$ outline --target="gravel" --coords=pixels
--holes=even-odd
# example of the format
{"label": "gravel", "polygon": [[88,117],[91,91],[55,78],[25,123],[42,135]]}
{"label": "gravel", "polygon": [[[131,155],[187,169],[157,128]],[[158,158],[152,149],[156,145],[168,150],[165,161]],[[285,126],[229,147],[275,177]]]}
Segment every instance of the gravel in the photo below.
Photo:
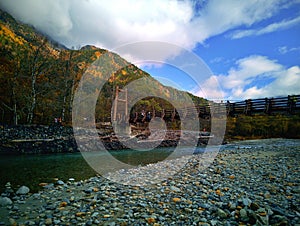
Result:
{"label": "gravel", "polygon": [[[269,144],[259,146],[241,142],[231,145],[227,145],[207,168],[203,168],[205,161],[202,154],[193,155],[183,169],[179,170],[174,176],[154,184],[135,186],[128,184],[132,178],[124,177],[123,184],[113,182],[101,176],[93,177],[83,181],[76,181],[72,178],[62,183],[57,183],[47,186],[37,193],[16,194],[14,189],[8,182],[5,191],[1,196],[2,204],[0,208],[0,225],[140,225],[278,225],[300,225],[300,179],[299,175],[300,145],[300,140],[289,140],[288,145],[282,145],[282,140],[273,139],[265,142]],[[161,164],[170,166],[170,170],[178,170],[175,165],[181,161],[187,161],[183,158],[180,158],[134,169],[127,170],[127,174],[137,175],[135,171],[139,171],[139,177],[149,173],[150,168],[154,178],[161,173]],[[115,178],[123,175],[124,170],[106,175]]]}

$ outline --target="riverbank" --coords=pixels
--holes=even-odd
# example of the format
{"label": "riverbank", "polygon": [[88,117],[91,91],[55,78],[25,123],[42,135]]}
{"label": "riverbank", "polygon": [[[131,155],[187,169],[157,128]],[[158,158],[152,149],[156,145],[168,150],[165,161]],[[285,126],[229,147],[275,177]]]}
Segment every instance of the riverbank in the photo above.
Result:
{"label": "riverbank", "polygon": [[[299,225],[300,221],[300,168],[299,164],[300,156],[300,140],[288,140],[274,139],[263,142],[251,141],[247,143],[241,142],[226,146],[219,153],[211,165],[205,169],[200,168],[205,162],[201,154],[192,156],[187,165],[171,178],[149,186],[132,186],[112,182],[100,176],[81,181],[75,182],[72,178],[67,181],[60,181],[46,186],[39,193],[31,194],[26,191],[22,194],[14,195],[18,188],[12,188],[9,199],[13,202],[0,208],[0,218],[5,224],[46,225],[248,225]],[[169,165],[171,161],[166,161],[138,168],[139,176],[148,175],[150,171],[154,175],[159,174],[159,164]],[[176,161],[185,161],[185,159],[176,159]],[[124,183],[129,179],[124,177]],[[123,171],[118,172],[121,176]]]}
{"label": "riverbank", "polygon": [[[62,153],[70,153],[79,152],[79,150],[74,135],[72,127],[64,126],[57,124],[47,126],[39,125],[0,126],[0,154],[39,154]],[[134,137],[126,137],[126,142],[138,147],[140,146],[146,148],[153,148],[153,141],[159,141],[156,146],[159,148],[164,147],[176,147],[181,137],[181,131],[174,131],[168,130],[166,134],[158,132],[158,133],[152,135],[147,132],[141,133]],[[118,150],[131,149],[118,139],[118,137],[112,132],[103,131],[99,130],[97,135],[106,150]],[[199,146],[207,144],[208,138],[199,136],[199,132],[198,134],[190,133],[185,141],[181,139],[181,145],[185,145],[189,146],[189,136],[193,141],[196,135],[199,137],[197,144]],[[80,144],[88,146],[89,142],[95,139],[88,130],[81,129],[82,133]],[[146,139],[150,136],[151,139]]]}

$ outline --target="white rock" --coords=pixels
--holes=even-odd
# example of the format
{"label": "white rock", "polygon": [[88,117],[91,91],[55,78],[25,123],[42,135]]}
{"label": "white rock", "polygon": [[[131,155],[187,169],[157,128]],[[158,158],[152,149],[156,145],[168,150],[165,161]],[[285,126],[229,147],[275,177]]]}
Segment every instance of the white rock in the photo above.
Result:
{"label": "white rock", "polygon": [[59,185],[64,185],[65,184],[62,180],[58,180],[56,183]]}
{"label": "white rock", "polygon": [[25,195],[29,193],[30,189],[29,188],[25,186],[21,186],[17,191],[16,194],[19,195]]}
{"label": "white rock", "polygon": [[170,188],[172,191],[179,192],[181,191],[178,187],[172,186]]}
{"label": "white rock", "polygon": [[10,198],[6,197],[0,197],[0,206],[4,206],[11,205],[12,204],[12,200]]}

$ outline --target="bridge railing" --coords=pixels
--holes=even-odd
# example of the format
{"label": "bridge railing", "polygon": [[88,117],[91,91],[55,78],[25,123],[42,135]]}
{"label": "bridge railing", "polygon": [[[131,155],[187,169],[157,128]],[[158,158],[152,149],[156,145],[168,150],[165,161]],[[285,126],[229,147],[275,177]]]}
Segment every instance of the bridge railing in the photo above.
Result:
{"label": "bridge railing", "polygon": [[[164,109],[160,111],[154,111],[150,112],[150,120],[153,116],[162,118],[167,121],[179,120],[181,117],[185,118],[194,119],[198,118],[209,119],[211,116],[226,115],[230,117],[234,117],[240,115],[256,115],[289,114],[291,115],[300,113],[300,95],[290,95],[285,97],[269,98],[248,99],[243,101],[233,102],[232,103],[228,101],[220,103],[210,102],[201,105],[193,106],[177,109]],[[135,122],[137,118],[139,122],[149,121],[149,117],[140,117],[140,112],[134,112],[130,117],[130,122]]]}
{"label": "bridge railing", "polygon": [[268,115],[276,113],[285,114],[294,114],[299,112],[300,110],[300,95],[290,95],[286,97],[269,98],[249,99],[242,101],[231,103],[227,102],[227,112],[229,116],[233,116],[241,114],[249,115],[256,114],[268,114]]}

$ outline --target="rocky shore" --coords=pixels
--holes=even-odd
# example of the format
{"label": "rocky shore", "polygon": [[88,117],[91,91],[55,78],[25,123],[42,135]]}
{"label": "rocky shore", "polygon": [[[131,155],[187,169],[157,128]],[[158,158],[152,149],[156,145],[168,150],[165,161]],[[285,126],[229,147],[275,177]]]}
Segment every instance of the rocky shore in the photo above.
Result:
{"label": "rocky shore", "polygon": [[[48,126],[36,125],[30,125],[26,126],[22,125],[18,126],[0,126],[0,154],[31,154],[68,153],[79,152],[78,146],[74,137],[73,128],[56,124]],[[119,150],[128,149],[128,147],[121,142],[115,134],[111,132],[107,132],[99,130],[98,135],[106,150]],[[158,147],[176,147],[180,138],[179,132],[177,131],[171,132],[169,131],[164,138],[158,135],[159,139],[163,139]],[[146,140],[148,134],[141,133],[135,137],[137,141],[144,140],[142,147],[153,147],[151,140]],[[89,136],[89,131],[82,129],[82,135],[81,144],[88,144],[93,137]],[[198,145],[205,145],[208,139],[204,138],[198,140]],[[195,134],[191,134],[191,138],[195,136]],[[184,145],[184,141],[182,141]]]}
{"label": "rocky shore", "polygon": [[[207,168],[203,168],[205,161],[202,154],[194,155],[190,158],[186,166],[171,178],[148,186],[139,186],[123,185],[133,179],[129,177],[124,177],[122,183],[115,183],[100,176],[81,181],[75,181],[72,177],[67,181],[58,180],[52,184],[40,184],[45,187],[38,193],[31,194],[27,187],[11,188],[9,182],[6,186],[6,190],[0,197],[0,225],[157,225],[279,225],[300,225],[300,168],[299,164],[300,156],[300,140],[290,140],[290,145],[282,145],[277,139],[269,141],[268,145],[255,146],[238,144],[226,146]],[[175,160],[166,161],[126,171],[134,176],[138,169],[140,178],[150,173],[154,175],[161,173],[161,166],[168,166],[171,170],[176,162],[185,161],[186,156]],[[125,172],[121,171],[108,175],[107,178],[121,176]]]}
{"label": "rocky shore", "polygon": [[73,135],[73,131],[71,127],[68,127],[57,125],[44,126],[40,125],[27,125],[13,126],[5,125],[0,127],[0,133],[1,137],[0,142],[0,153],[9,154],[22,154],[45,153],[75,152],[77,152],[77,146]]}

